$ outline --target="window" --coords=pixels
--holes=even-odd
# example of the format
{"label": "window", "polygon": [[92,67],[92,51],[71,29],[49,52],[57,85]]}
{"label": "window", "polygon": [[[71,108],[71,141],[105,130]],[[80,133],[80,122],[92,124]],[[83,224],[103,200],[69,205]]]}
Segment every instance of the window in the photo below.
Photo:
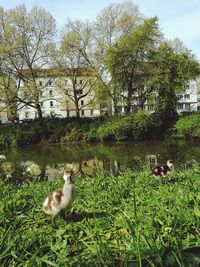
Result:
{"label": "window", "polygon": [[183,95],[181,93],[179,96],[178,94],[178,99],[183,99]]}
{"label": "window", "polygon": [[42,85],[42,81],[40,79],[39,84],[41,87]]}
{"label": "window", "polygon": [[154,111],[154,107],[152,106],[148,106],[148,111]]}
{"label": "window", "polygon": [[178,103],[177,106],[177,107],[178,110],[182,110],[183,108],[183,104],[182,103]]}
{"label": "window", "polygon": [[83,82],[83,80],[80,80],[80,84],[84,83]]}
{"label": "window", "polygon": [[93,110],[91,108],[91,115],[93,115]]}
{"label": "window", "polygon": [[49,90],[49,95],[52,96],[53,94],[52,90]]}
{"label": "window", "polygon": [[81,100],[81,105],[84,105],[84,100]]}
{"label": "window", "polygon": [[52,81],[50,81],[48,83],[50,87],[52,85]]}
{"label": "window", "polygon": [[104,103],[101,103],[100,106],[101,109],[108,109],[108,105]]}
{"label": "window", "polygon": [[50,107],[51,107],[55,106],[53,105],[53,101],[50,101]]}
{"label": "window", "polygon": [[185,105],[185,109],[188,111],[190,111],[190,103],[186,103]]}
{"label": "window", "polygon": [[190,99],[190,94],[185,94],[185,99]]}
{"label": "window", "polygon": [[29,112],[25,112],[25,117],[26,119],[29,118]]}
{"label": "window", "polygon": [[81,110],[81,115],[84,116],[84,110]]}

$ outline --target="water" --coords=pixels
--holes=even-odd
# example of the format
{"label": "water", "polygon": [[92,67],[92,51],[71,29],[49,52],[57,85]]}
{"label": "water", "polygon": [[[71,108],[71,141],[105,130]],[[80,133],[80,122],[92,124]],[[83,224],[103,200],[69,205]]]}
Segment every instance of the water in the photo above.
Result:
{"label": "water", "polygon": [[19,171],[27,170],[32,174],[39,177],[43,180],[46,179],[53,179],[62,172],[64,168],[70,164],[70,166],[74,166],[76,170],[89,177],[94,177],[99,173],[105,173],[110,175],[114,175],[128,168],[134,170],[140,170],[145,165],[154,165],[158,163],[165,164],[168,158],[174,160],[175,164],[175,168],[180,169],[191,167],[193,162],[200,164],[200,143],[188,143],[173,141],[173,140],[169,142],[159,141],[146,141],[122,143],[92,144],[81,144],[81,143],[62,145],[41,145],[17,148],[13,148],[5,152],[6,158],[6,162],[3,163],[2,168],[8,174],[12,174],[13,179],[24,179]]}

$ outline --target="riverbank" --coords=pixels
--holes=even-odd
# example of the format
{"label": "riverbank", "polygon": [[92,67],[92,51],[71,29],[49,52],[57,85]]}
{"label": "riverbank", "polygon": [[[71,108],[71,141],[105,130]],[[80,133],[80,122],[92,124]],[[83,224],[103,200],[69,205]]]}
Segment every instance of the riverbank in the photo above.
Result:
{"label": "riverbank", "polygon": [[180,117],[177,121],[173,128],[173,132],[174,136],[175,136],[182,139],[200,139],[200,113],[192,113]]}
{"label": "riverbank", "polygon": [[77,174],[75,178],[76,199],[68,216],[67,223],[60,216],[56,220],[59,229],[52,229],[50,218],[41,212],[41,205],[48,192],[63,185],[63,181],[61,177],[51,181],[27,181],[19,185],[15,185],[5,181],[0,181],[1,200],[0,205],[0,266],[127,266],[131,264],[136,266],[181,266],[198,265],[200,261],[199,253],[200,247],[200,211],[199,207],[200,203],[199,189],[200,185],[200,174],[198,169],[174,173],[163,182],[159,182],[149,175],[149,170],[145,168],[142,172],[136,173],[129,171],[115,177],[105,176],[100,176],[93,179],[89,178],[83,178]]}
{"label": "riverbank", "polygon": [[13,146],[19,146],[43,143],[43,144],[50,143],[48,144],[57,143],[64,144],[70,142],[78,142],[76,141],[89,142],[116,141],[152,140],[155,139],[163,139],[169,135],[181,139],[187,138],[188,139],[200,139],[200,114],[198,113],[180,117],[173,119],[167,123],[161,121],[158,116],[139,111],[137,112],[126,116],[114,117],[82,118],[67,118],[63,119],[55,118],[45,118],[41,120],[35,120],[28,124],[18,124],[0,125],[0,148],[7,148]]}

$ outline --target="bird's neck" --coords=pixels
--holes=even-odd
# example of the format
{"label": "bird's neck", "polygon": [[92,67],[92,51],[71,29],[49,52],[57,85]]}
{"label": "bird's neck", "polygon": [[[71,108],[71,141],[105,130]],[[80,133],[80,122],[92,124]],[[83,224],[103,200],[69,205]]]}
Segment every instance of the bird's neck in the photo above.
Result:
{"label": "bird's neck", "polygon": [[64,193],[72,189],[73,188],[73,184],[66,181],[65,182],[63,188],[63,193]]}

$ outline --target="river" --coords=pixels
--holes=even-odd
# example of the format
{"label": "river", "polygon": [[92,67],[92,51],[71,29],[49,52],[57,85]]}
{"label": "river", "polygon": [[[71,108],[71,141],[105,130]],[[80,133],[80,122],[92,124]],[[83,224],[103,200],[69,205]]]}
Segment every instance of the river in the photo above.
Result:
{"label": "river", "polygon": [[156,164],[165,164],[168,159],[172,159],[175,164],[175,169],[183,169],[192,167],[193,163],[200,164],[200,143],[179,142],[171,140],[172,141],[147,141],[120,143],[110,143],[86,144],[78,143],[63,145],[39,145],[17,148],[13,148],[4,152],[6,159],[2,166],[6,173],[12,173],[15,177],[20,176],[20,173],[13,170],[31,169],[34,165],[34,174],[39,175],[42,180],[45,179],[51,180],[67,166],[72,166],[84,175],[88,177],[94,177],[100,173],[114,175],[128,168],[137,171],[148,165],[152,166]]}

